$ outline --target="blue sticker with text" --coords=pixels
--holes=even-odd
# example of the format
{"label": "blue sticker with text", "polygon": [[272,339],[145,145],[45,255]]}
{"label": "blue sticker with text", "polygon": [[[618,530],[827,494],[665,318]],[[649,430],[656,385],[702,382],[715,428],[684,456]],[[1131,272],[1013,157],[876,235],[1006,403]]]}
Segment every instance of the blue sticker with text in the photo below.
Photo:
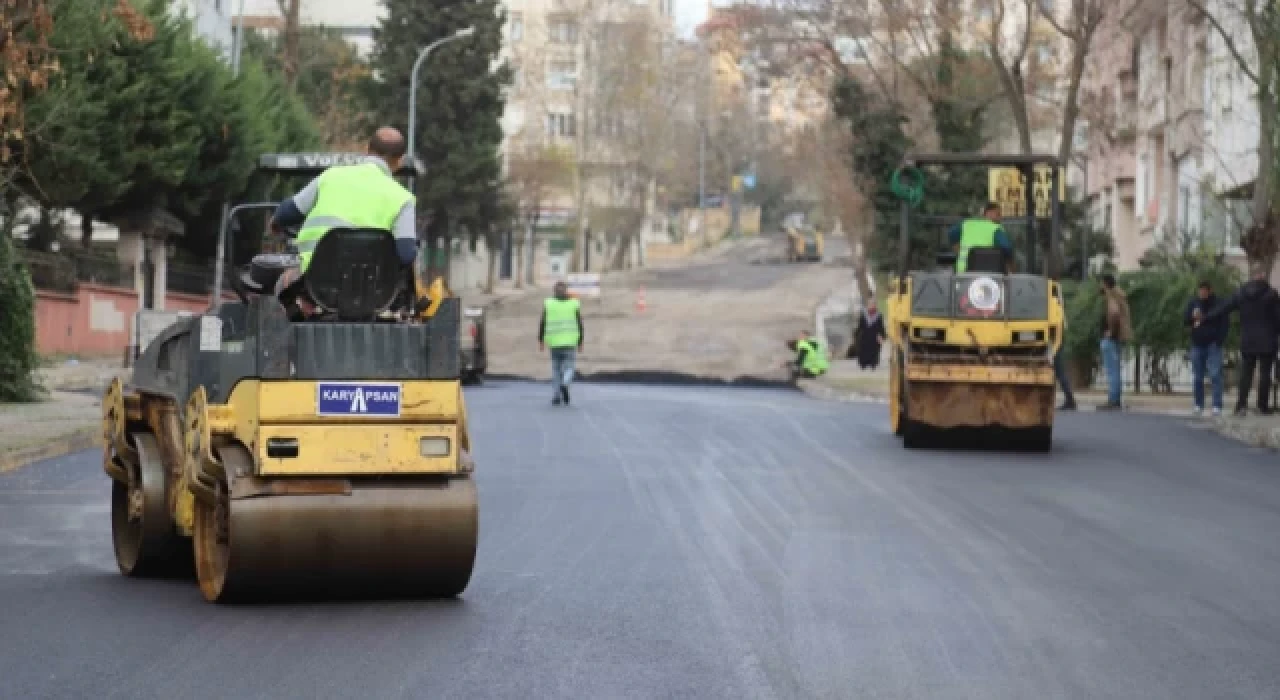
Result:
{"label": "blue sticker with text", "polygon": [[401,385],[393,383],[361,382],[321,382],[318,387],[317,412],[319,416],[360,416],[399,417],[401,409]]}

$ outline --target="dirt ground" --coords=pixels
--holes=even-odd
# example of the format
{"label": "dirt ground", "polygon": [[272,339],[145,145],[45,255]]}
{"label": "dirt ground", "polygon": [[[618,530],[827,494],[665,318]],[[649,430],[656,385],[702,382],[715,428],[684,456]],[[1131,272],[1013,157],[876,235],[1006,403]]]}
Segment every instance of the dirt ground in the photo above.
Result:
{"label": "dirt ground", "polygon": [[[853,274],[847,264],[834,262],[842,257],[839,240],[828,245],[828,263],[779,263],[784,239],[769,236],[730,242],[690,260],[604,277],[601,300],[583,300],[585,348],[578,358],[578,370],[585,375],[618,372],[672,372],[719,380],[750,379],[779,380],[788,378],[781,364],[792,356],[783,342],[804,328],[812,331],[814,308],[834,289],[850,286]],[[550,377],[549,354],[539,351],[536,338],[543,296],[537,294],[505,301],[488,318],[489,372],[545,379]],[[644,310],[637,307],[643,289]]]}

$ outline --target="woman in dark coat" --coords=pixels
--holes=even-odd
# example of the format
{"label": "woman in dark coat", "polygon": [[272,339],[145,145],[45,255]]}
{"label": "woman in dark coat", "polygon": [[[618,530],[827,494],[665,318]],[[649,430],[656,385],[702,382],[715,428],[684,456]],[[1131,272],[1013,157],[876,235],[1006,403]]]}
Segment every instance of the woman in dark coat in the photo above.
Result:
{"label": "woman in dark coat", "polygon": [[876,302],[871,300],[861,314],[854,332],[854,342],[850,347],[848,357],[852,359],[856,358],[861,369],[877,369],[881,353],[881,347],[886,338],[886,334],[883,317],[879,314]]}

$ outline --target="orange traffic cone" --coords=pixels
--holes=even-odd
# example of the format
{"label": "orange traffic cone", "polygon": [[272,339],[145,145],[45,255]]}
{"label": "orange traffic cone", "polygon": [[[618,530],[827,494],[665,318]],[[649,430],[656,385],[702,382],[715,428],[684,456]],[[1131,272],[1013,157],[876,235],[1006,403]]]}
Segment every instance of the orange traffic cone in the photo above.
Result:
{"label": "orange traffic cone", "polygon": [[635,308],[638,313],[642,313],[646,311],[645,291],[644,287],[640,287],[637,293]]}

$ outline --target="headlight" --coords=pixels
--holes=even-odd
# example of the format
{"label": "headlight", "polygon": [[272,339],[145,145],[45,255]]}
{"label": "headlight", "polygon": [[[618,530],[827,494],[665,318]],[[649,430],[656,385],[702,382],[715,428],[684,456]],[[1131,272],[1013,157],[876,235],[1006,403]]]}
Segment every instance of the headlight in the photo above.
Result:
{"label": "headlight", "polygon": [[932,328],[917,328],[915,331],[915,335],[919,338],[929,340],[938,340],[942,338],[943,334],[941,330]]}
{"label": "headlight", "polygon": [[1044,336],[1042,331],[1019,331],[1014,334],[1015,342],[1033,342],[1042,341]]}
{"label": "headlight", "polygon": [[420,439],[420,455],[424,457],[447,457],[450,453],[450,442],[448,437],[424,437]]}

